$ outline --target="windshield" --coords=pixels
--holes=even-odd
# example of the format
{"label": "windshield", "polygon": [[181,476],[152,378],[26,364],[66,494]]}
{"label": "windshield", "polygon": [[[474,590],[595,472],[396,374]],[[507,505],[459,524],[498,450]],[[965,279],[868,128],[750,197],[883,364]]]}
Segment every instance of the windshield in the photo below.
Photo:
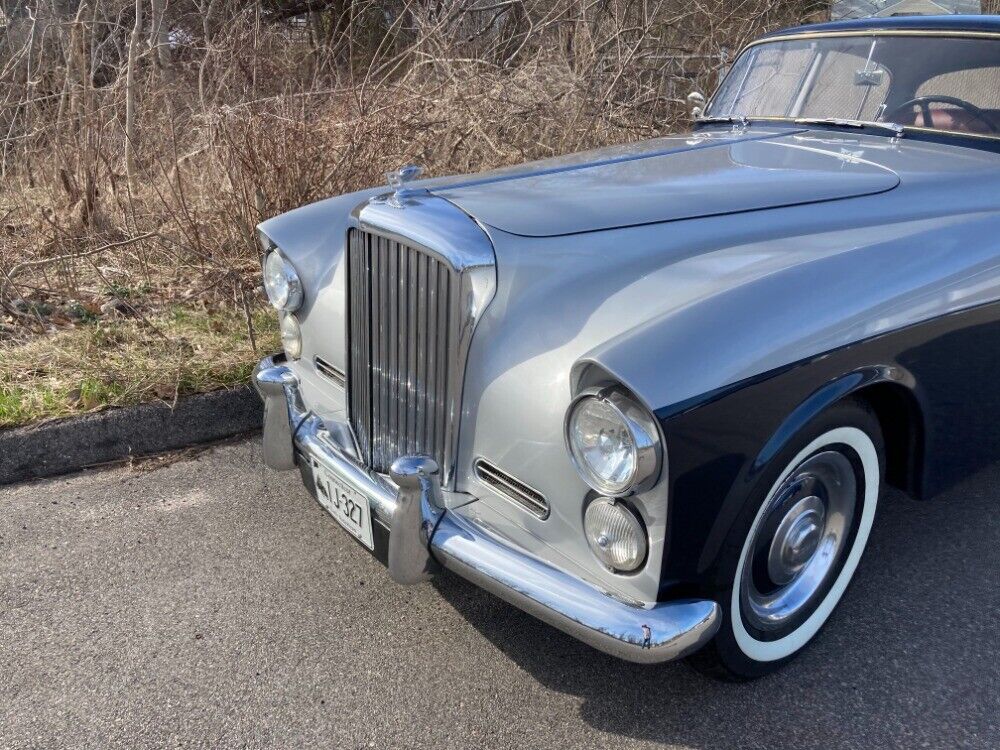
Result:
{"label": "windshield", "polygon": [[928,35],[867,35],[785,39],[755,44],[743,51],[712,100],[705,116],[792,119],[835,119],[889,123],[951,132],[1000,137],[1000,38],[968,38]]}

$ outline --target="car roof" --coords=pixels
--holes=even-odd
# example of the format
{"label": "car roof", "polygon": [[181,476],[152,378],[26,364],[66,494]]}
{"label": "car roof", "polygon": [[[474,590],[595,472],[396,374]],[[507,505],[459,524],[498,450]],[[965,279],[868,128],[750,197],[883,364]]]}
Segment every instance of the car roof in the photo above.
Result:
{"label": "car roof", "polygon": [[764,35],[762,39],[773,37],[832,32],[869,31],[938,31],[979,33],[986,32],[1000,33],[1000,15],[942,15],[938,16],[903,16],[879,18],[877,17],[821,23],[787,28]]}

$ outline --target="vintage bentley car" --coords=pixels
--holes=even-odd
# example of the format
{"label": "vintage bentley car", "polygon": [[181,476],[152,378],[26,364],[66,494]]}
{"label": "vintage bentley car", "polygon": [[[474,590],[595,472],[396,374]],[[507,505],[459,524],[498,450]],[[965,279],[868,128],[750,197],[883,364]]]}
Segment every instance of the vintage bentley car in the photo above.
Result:
{"label": "vintage bentley car", "polygon": [[418,180],[416,167],[390,174],[390,184],[309,205],[260,224],[265,288],[280,317],[284,352],[261,363],[254,377],[265,402],[264,459],[269,467],[298,470],[306,487],[348,532],[387,564],[392,579],[411,584],[447,569],[602,651],[639,663],[662,662],[695,653],[697,662],[723,676],[750,678],[770,671],[798,653],[827,621],[859,566],[885,485],[928,497],[999,457],[1000,445],[1000,16],[880,19],[815,25],[770,34],[745,48],[695,121],[693,132],[471,176]]}

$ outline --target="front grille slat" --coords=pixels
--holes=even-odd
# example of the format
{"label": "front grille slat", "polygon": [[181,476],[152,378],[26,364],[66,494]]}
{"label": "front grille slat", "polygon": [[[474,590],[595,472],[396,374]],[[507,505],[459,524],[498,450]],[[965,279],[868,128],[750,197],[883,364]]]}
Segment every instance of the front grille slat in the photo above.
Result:
{"label": "front grille slat", "polygon": [[406,411],[406,451],[413,454],[416,450],[417,444],[415,412],[418,395],[417,370],[416,360],[417,356],[417,336],[418,328],[416,311],[417,301],[417,285],[419,266],[419,256],[414,255],[410,258],[407,279],[408,283],[407,298],[407,377],[406,390],[407,394]]}
{"label": "front grille slat", "polygon": [[361,373],[362,377],[373,378],[375,392],[373,396],[374,406],[372,420],[372,439],[374,443],[374,457],[369,459],[373,464],[382,462],[383,450],[383,432],[377,427],[383,423],[386,417],[384,408],[386,381],[386,340],[384,324],[385,316],[384,312],[386,295],[386,276],[385,271],[387,259],[385,244],[381,238],[372,238],[376,251],[377,263],[372,273],[371,284],[378,289],[377,299],[369,311],[373,316],[372,330],[376,352],[371,372]]}
{"label": "front grille slat", "polygon": [[[449,309],[451,302],[450,288],[447,269],[439,266],[438,273],[439,305],[437,309],[438,317],[438,329],[436,366],[437,394],[448,393],[449,380],[447,368],[450,326],[449,328]],[[446,456],[445,433],[446,421],[448,417],[448,404],[443,401],[435,406],[435,434],[436,440],[435,449],[440,456]]]}
{"label": "front grille slat", "polygon": [[[416,292],[417,299],[415,325],[416,331],[416,351],[415,388],[416,394],[414,416],[414,429],[416,436],[422,436],[426,425],[426,421],[428,390],[426,377],[427,316],[427,295],[428,291],[427,278],[427,269],[429,260],[426,256],[422,255],[417,257]],[[418,437],[414,441],[420,441]]]}
{"label": "front grille slat", "polygon": [[397,429],[397,400],[398,372],[397,365],[398,339],[397,333],[398,299],[398,265],[399,249],[396,243],[391,243],[388,248],[387,285],[387,324],[385,333],[387,348],[387,382],[386,397],[383,403],[387,416],[385,438],[385,460],[395,449],[395,438],[398,434]]}
{"label": "front grille slat", "polygon": [[370,258],[368,238],[358,234],[351,234],[348,252],[357,259],[348,267],[351,293],[349,297],[350,339],[355,345],[348,354],[347,361],[349,401],[358,405],[359,418],[354,426],[359,442],[367,444],[370,434],[370,412],[366,405],[366,389],[362,387],[363,378],[353,376],[364,368],[369,356],[370,339],[367,327],[367,316],[360,315],[360,311],[368,307],[370,290],[366,280]]}
{"label": "front grille slat", "polygon": [[448,475],[458,412],[459,384],[452,382],[447,369],[456,356],[452,349],[458,341],[459,310],[455,309],[462,276],[433,254],[376,233],[351,229],[348,247],[349,372],[348,377],[349,411],[362,459],[376,471],[387,472],[393,460],[403,455],[420,454],[432,456]]}
{"label": "front grille slat", "polygon": [[439,384],[437,376],[437,342],[439,337],[437,324],[439,303],[438,286],[438,270],[436,260],[428,258],[428,303],[427,316],[428,344],[426,348],[427,360],[427,370],[426,377],[428,406],[426,416],[426,424],[423,434],[430,449],[436,451],[436,425],[437,395],[439,391]]}
{"label": "front grille slat", "polygon": [[398,376],[397,425],[395,450],[401,454],[408,453],[407,443],[409,435],[407,423],[409,396],[410,371],[408,367],[409,348],[408,344],[409,326],[409,255],[401,246],[399,262],[399,292],[398,299],[399,311],[397,327],[398,352],[397,369]]}

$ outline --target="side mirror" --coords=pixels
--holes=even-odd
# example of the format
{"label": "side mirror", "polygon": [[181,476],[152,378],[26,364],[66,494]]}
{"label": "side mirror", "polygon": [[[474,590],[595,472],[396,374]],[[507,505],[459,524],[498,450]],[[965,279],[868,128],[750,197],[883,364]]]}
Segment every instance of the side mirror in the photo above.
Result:
{"label": "side mirror", "polygon": [[690,92],[686,98],[690,107],[690,114],[692,119],[696,119],[703,113],[706,100],[705,96],[700,92],[698,90]]}

